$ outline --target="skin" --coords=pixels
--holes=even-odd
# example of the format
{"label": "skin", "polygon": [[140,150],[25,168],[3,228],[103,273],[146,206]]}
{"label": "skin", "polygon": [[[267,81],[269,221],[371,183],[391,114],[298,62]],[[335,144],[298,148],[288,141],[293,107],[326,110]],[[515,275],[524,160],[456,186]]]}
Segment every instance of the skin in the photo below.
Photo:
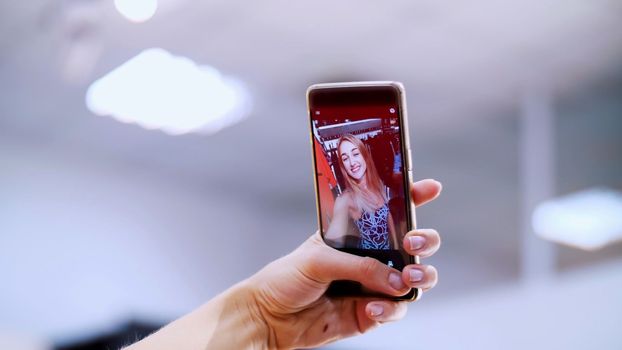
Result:
{"label": "skin", "polygon": [[365,174],[367,167],[365,160],[361,154],[359,149],[352,143],[348,141],[343,141],[340,145],[339,152],[342,162],[346,171],[348,175],[359,182],[364,179],[363,177]]}
{"label": "skin", "polygon": [[[354,204],[350,192],[345,192],[337,198],[333,210],[333,218],[325,234],[325,237],[338,245],[343,245],[349,222],[348,218],[355,220],[359,219],[363,213]],[[367,169],[367,164],[356,145],[348,141],[343,141],[339,147],[339,152],[341,160],[348,175],[364,188],[366,188],[366,180],[365,173]],[[389,212],[388,220],[389,232],[392,247],[398,247],[398,242],[395,227],[392,217]],[[376,208],[381,207],[384,203],[383,197],[378,196],[376,203]]]}
{"label": "skin", "polygon": [[[347,337],[367,332],[383,323],[401,319],[406,313],[407,302],[375,298],[329,298],[325,293],[330,283],[336,280],[351,280],[360,282],[367,288],[389,295],[398,296],[404,294],[411,288],[431,289],[437,282],[437,273],[434,267],[427,265],[408,265],[401,272],[387,266],[374,259],[347,254],[327,246],[317,232],[293,252],[269,264],[253,276],[229,289],[191,313],[173,322],[159,331],[127,348],[132,350],[187,349],[285,349],[314,347]],[[404,247],[409,254],[427,257],[435,253],[440,245],[440,238],[437,232],[431,229],[418,229],[407,233],[404,239]],[[433,180],[424,180],[411,185],[412,197],[417,206],[435,199],[441,191],[441,184]]]}

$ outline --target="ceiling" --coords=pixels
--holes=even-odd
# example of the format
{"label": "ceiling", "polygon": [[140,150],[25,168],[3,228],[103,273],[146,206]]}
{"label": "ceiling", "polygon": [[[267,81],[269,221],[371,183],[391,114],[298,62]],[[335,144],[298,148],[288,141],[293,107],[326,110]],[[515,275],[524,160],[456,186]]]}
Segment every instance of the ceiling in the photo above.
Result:
{"label": "ceiling", "polygon": [[[110,0],[76,0],[54,1],[39,0],[24,2],[6,2],[0,5],[0,90],[0,124],[5,133],[76,150],[97,152],[131,162],[140,161],[198,176],[221,180],[230,179],[230,173],[206,170],[207,161],[226,167],[240,163],[230,155],[246,151],[248,164],[261,169],[258,154],[272,154],[284,159],[302,158],[307,162],[304,92],[308,84],[324,81],[380,79],[404,81],[407,90],[413,129],[435,130],[444,135],[456,132],[479,117],[512,115],[522,95],[536,87],[559,96],[610,75],[622,59],[622,4],[615,1],[514,1],[508,2],[396,1],[378,2],[342,1],[287,2],[283,1],[220,1],[196,2],[177,0],[160,0],[160,10],[151,21],[138,25],[127,21],[116,12]],[[254,101],[254,110],[248,120],[217,135],[172,137],[156,132],[149,132],[92,115],[84,108],[84,92],[89,83],[148,47],[159,47],[215,67],[247,84]],[[280,170],[285,177],[299,177],[309,171],[306,165],[299,170]]]}

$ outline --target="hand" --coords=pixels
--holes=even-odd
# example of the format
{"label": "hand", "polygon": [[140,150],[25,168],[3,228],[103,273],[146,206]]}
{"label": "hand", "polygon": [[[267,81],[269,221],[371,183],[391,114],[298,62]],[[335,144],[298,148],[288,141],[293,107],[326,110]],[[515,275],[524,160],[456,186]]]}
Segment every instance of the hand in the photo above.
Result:
{"label": "hand", "polygon": [[[406,302],[399,302],[376,298],[330,298],[324,295],[330,283],[336,280],[350,280],[359,282],[367,288],[389,295],[402,296],[411,288],[431,289],[437,282],[437,272],[432,266],[420,265],[408,265],[401,272],[387,266],[372,258],[361,257],[341,252],[326,245],[317,232],[292,253],[273,262],[253,276],[222,293],[194,311],[176,320],[157,332],[125,349],[130,350],[286,348],[310,347],[317,346],[346,337],[366,332],[382,323],[401,319],[406,314]],[[440,247],[440,239],[436,230],[420,229],[405,234],[403,245],[410,254],[425,257],[432,255]],[[435,199],[441,191],[441,184],[433,180],[423,180],[412,185],[412,198],[417,206]]]}
{"label": "hand", "polygon": [[[263,329],[260,334],[269,335],[265,345],[270,348],[287,348],[314,347],[346,337],[366,332],[382,323],[401,319],[406,313],[406,303],[376,298],[329,298],[325,294],[330,282],[337,280],[350,280],[359,282],[365,287],[389,295],[402,296],[411,288],[422,288],[425,292],[437,283],[437,273],[434,267],[427,265],[408,265],[401,272],[387,266],[372,258],[357,256],[341,252],[326,245],[317,232],[292,253],[273,262],[243,283],[254,302],[252,306],[256,313],[254,318]],[[440,245],[440,237],[434,229],[419,229],[407,233],[402,244],[410,254],[426,257],[436,252]],[[442,189],[441,184],[433,180],[423,180],[412,185],[411,191],[415,205],[421,205],[436,198]]]}

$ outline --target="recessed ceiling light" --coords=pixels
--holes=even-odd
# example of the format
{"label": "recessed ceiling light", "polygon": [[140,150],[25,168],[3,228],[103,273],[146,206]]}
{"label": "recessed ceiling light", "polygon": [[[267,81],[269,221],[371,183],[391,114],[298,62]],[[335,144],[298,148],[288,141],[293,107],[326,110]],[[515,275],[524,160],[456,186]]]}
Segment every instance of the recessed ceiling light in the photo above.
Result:
{"label": "recessed ceiling light", "polygon": [[156,13],[158,6],[158,0],[114,0],[114,3],[117,10],[120,13],[126,18],[131,21],[136,22],[144,22],[150,19]]}
{"label": "recessed ceiling light", "polygon": [[544,202],[537,206],[532,216],[532,223],[535,233],[545,239],[587,250],[594,250],[602,248],[608,244],[622,239],[622,194],[613,190],[602,188],[596,188],[579,192]]}
{"label": "recessed ceiling light", "polygon": [[148,129],[158,129],[171,134],[182,134],[192,132],[213,133],[246,117],[250,110],[250,100],[246,89],[236,80],[223,76],[214,68],[198,64],[187,58],[173,55],[163,49],[153,48],[144,51],[91,84],[86,93],[86,104],[89,110],[98,115],[109,116],[126,123],[134,123]]}

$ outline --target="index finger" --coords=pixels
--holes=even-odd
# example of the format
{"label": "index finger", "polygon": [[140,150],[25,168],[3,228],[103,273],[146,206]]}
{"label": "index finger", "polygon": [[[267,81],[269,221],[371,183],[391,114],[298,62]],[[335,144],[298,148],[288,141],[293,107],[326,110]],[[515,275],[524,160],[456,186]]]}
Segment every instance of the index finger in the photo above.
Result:
{"label": "index finger", "polygon": [[412,198],[416,206],[420,206],[433,200],[438,197],[442,189],[442,184],[438,181],[431,179],[425,179],[412,184],[410,189]]}

